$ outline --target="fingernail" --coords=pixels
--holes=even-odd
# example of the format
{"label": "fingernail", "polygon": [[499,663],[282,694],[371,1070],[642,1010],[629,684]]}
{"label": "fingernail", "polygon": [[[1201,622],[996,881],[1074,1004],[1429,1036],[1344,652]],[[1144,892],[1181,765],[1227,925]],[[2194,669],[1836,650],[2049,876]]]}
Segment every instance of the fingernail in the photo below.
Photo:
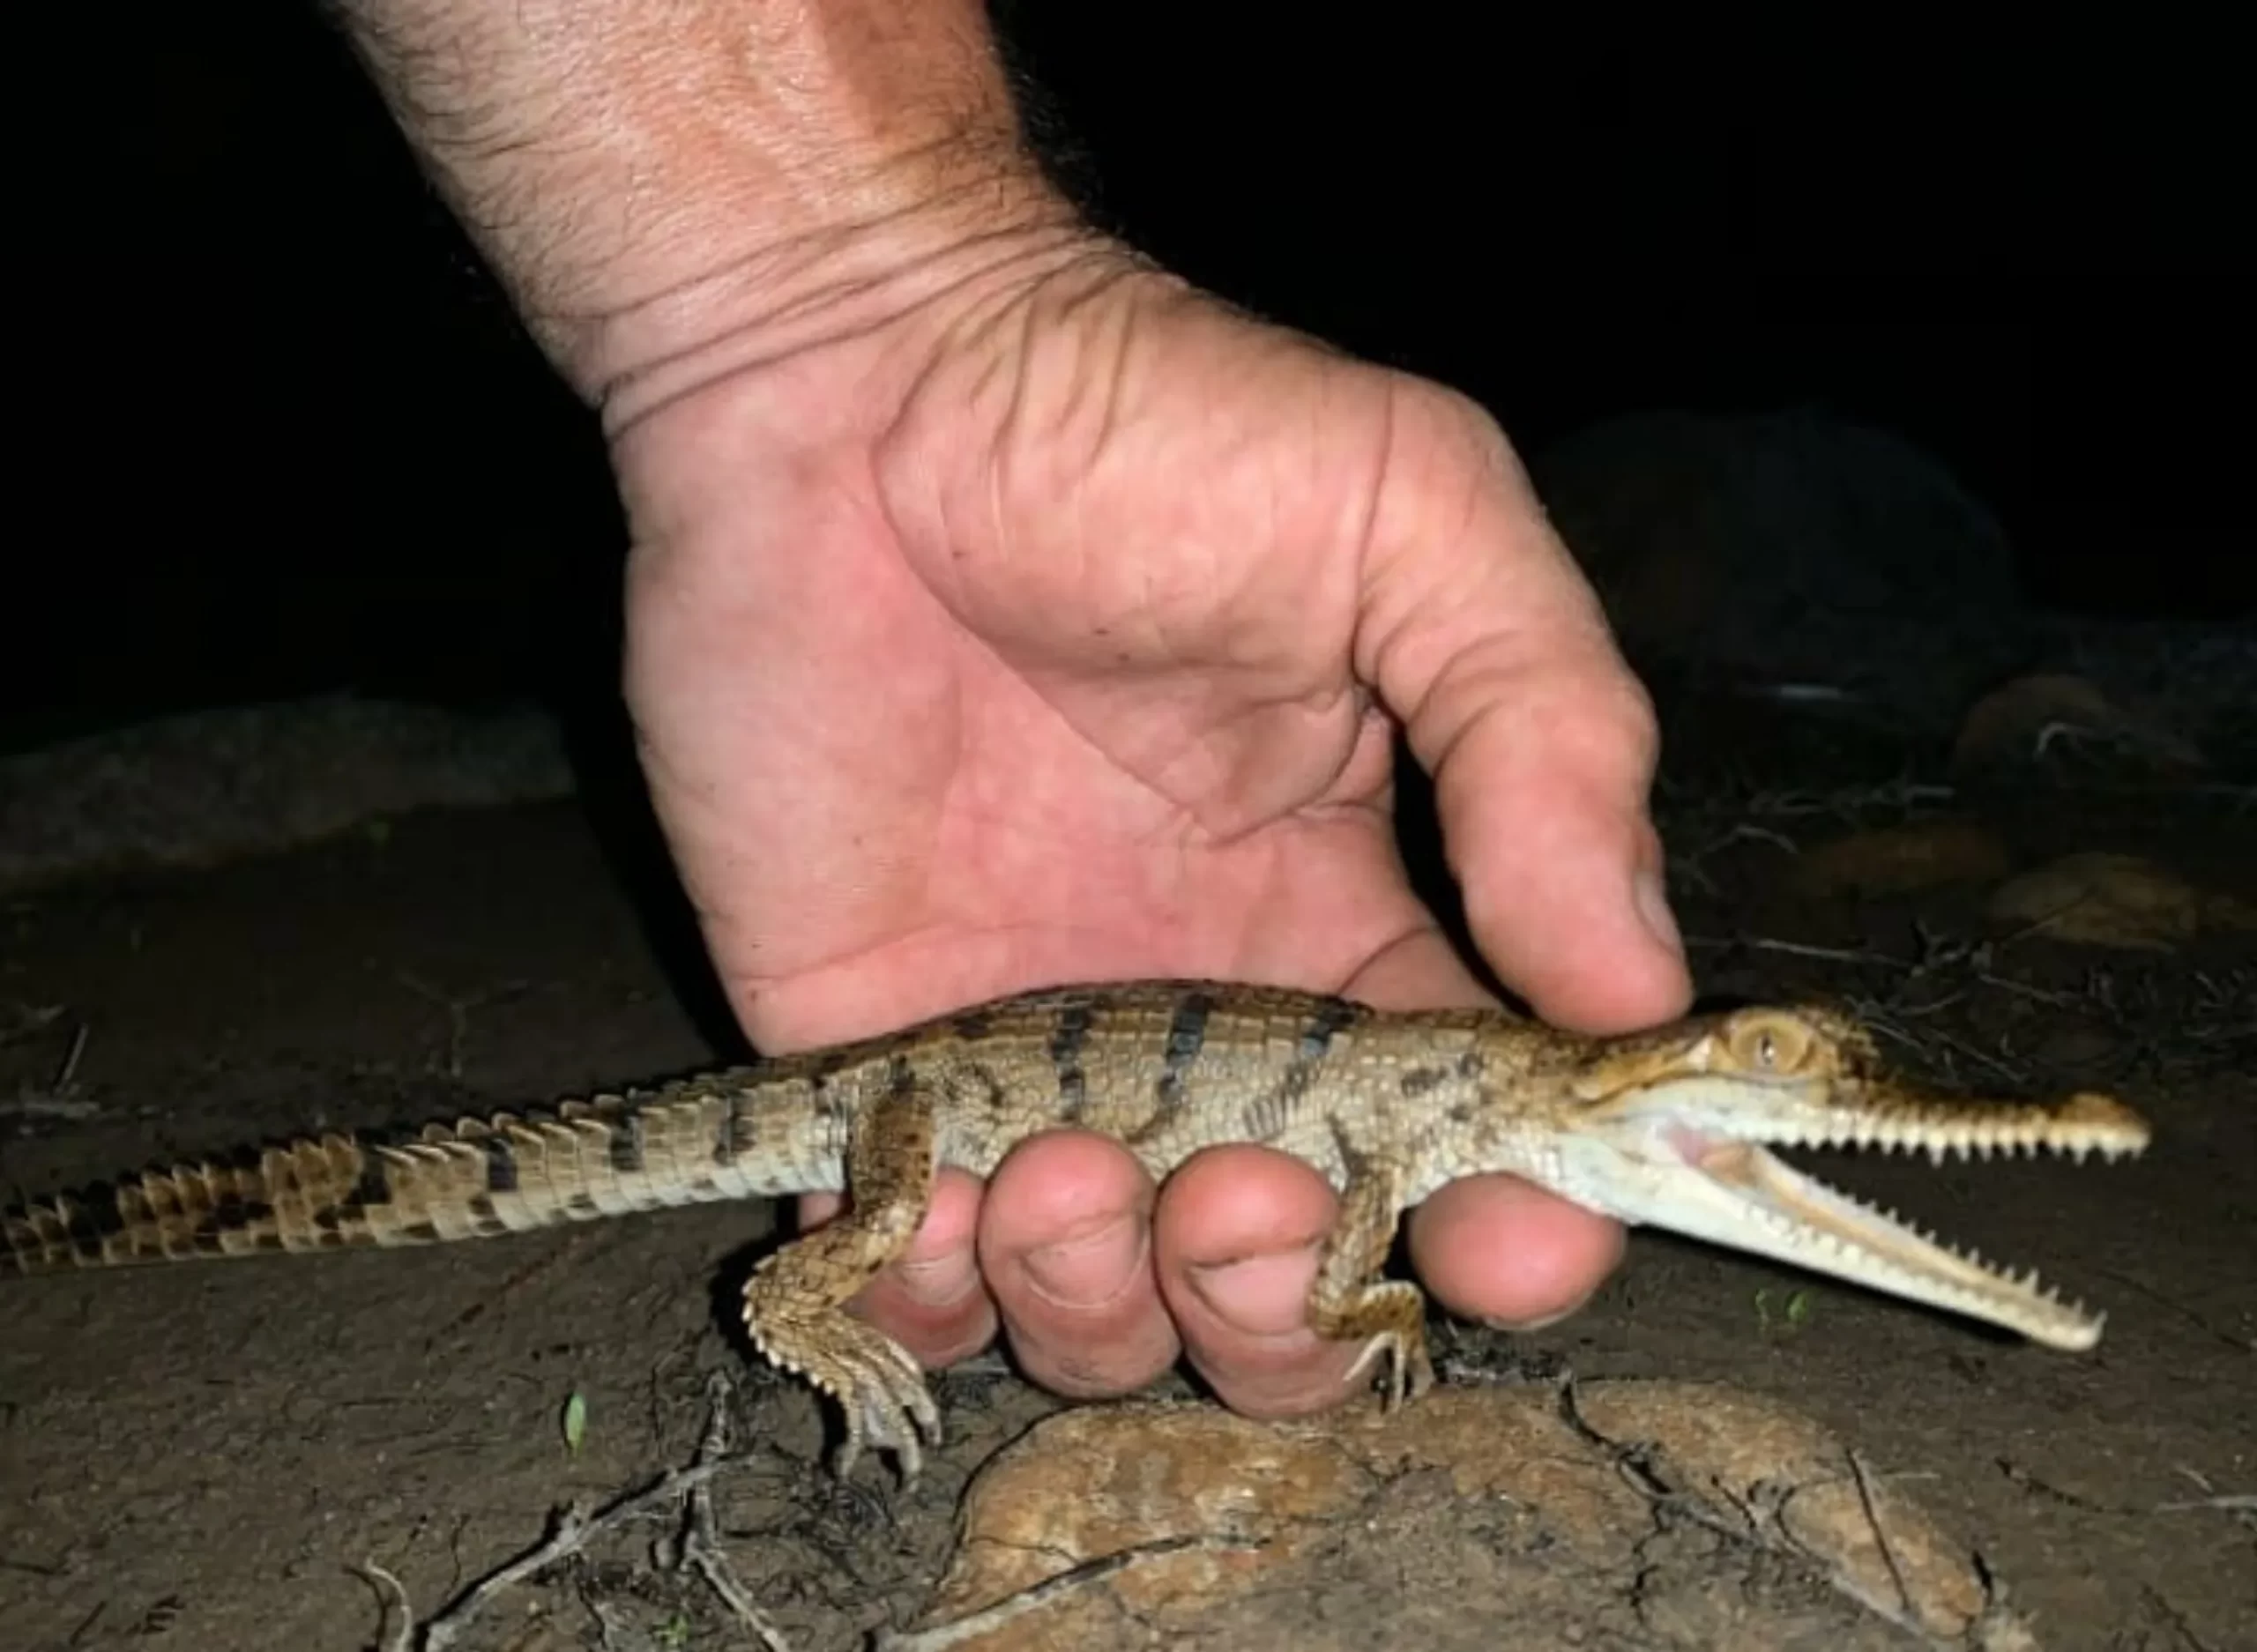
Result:
{"label": "fingernail", "polygon": [[1056,1306],[1079,1309],[1099,1307],[1113,1300],[1127,1289],[1147,1264],[1149,1238],[1147,1224],[1138,1216],[1124,1213],[1088,1231],[1025,1252],[1020,1262],[1035,1292]]}
{"label": "fingernail", "polygon": [[1305,1318],[1313,1246],[1187,1269],[1186,1281],[1212,1313],[1235,1331],[1265,1336],[1282,1335],[1298,1328]]}
{"label": "fingernail", "polygon": [[892,1270],[902,1290],[920,1306],[938,1310],[952,1307],[982,1286],[976,1255],[970,1246],[961,1246],[928,1260],[897,1262]]}
{"label": "fingernail", "polygon": [[1549,1313],[1523,1319],[1482,1318],[1479,1322],[1488,1328],[1503,1332],[1523,1333],[1543,1329],[1558,1323],[1581,1312],[1596,1294],[1595,1291],[1580,1296],[1567,1305]]}
{"label": "fingernail", "polygon": [[1640,868],[1634,877],[1633,896],[1636,911],[1647,928],[1669,951],[1682,951],[1681,934],[1670,905],[1663,877],[1658,870],[1650,867]]}

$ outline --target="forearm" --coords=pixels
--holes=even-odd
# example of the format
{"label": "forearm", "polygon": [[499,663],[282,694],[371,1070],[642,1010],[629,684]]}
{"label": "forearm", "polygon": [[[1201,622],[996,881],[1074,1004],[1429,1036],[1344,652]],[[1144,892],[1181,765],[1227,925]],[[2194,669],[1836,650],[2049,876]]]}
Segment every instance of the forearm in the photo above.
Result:
{"label": "forearm", "polygon": [[1024,151],[980,0],[335,0],[359,50],[425,165],[488,257],[550,356],[585,395],[605,401],[624,380],[768,320],[840,304],[914,301],[892,286],[961,277],[944,266],[1002,234],[1056,232],[1070,217]]}

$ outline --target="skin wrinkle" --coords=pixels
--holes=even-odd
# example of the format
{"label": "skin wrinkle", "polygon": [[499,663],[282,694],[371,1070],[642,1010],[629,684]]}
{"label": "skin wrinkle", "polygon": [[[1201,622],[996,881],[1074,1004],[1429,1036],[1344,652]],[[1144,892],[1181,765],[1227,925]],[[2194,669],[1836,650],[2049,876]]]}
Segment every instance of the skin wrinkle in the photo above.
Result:
{"label": "skin wrinkle", "polygon": [[[1137,306],[1128,305],[1116,325],[1099,331],[1094,340],[1106,353],[1092,373],[1077,355],[1074,371],[1057,375],[1067,382],[1067,393],[1044,398],[1032,383],[1033,363],[1039,360],[1037,324],[1040,298],[1029,307],[1018,355],[1023,395],[997,434],[1005,452],[1024,447],[1040,452],[1053,432],[1074,432],[1091,423],[1078,415],[1095,400],[1094,424],[1073,448],[1080,474],[1099,474],[1128,421],[1121,416]],[[1092,632],[1113,638],[1128,620],[1137,621],[1147,634],[1143,648],[1122,650],[1136,656],[1139,668],[1151,669],[1151,656],[1168,648],[1148,584],[1142,600],[1126,600],[1116,613],[1092,619]],[[1118,552],[1112,547],[1095,548],[1102,536],[1091,533],[1084,520],[1084,497],[1077,492],[1072,495],[1076,531],[1073,537],[1084,567]],[[1057,303],[1056,322],[1070,322],[1121,278],[1101,279],[1084,292],[1068,292]],[[1056,413],[1046,420],[1029,417],[1028,407],[1044,398],[1056,402]],[[1032,440],[1011,441],[1032,426]],[[1089,388],[1093,378],[1099,389],[1093,398]],[[1068,327],[1067,336],[1081,336]]]}
{"label": "skin wrinkle", "polygon": [[[1270,823],[1282,810],[1253,805],[1207,784],[1169,785],[1166,764],[1153,777],[1156,790],[1190,815],[1193,822],[1212,845],[1226,845]],[[1233,742],[1230,725],[1210,723],[1196,752],[1183,755],[1188,764],[1195,756],[1203,770],[1233,769],[1227,749]],[[1338,783],[1355,756],[1353,733],[1341,743],[1338,759],[1328,769],[1310,775],[1294,790],[1305,796],[1322,795]],[[1276,722],[1278,711],[1295,710],[1291,701],[1248,705],[1230,720],[1241,726],[1259,722],[1265,730]],[[1324,708],[1308,708],[1310,718],[1322,722],[1330,716]]]}
{"label": "skin wrinkle", "polygon": [[[1015,494],[1010,467],[1013,447],[1009,436],[1025,421],[1027,408],[1034,392],[1029,365],[1032,358],[1040,297],[1039,287],[1020,295],[1008,312],[1013,324],[1014,348],[999,354],[994,370],[998,376],[1008,371],[1008,390],[983,469],[994,480],[994,498],[999,505]],[[1007,505],[995,510],[996,539],[1007,565],[1019,565],[1027,559],[1025,548],[1014,542],[1007,526],[1011,517]],[[975,406],[985,385],[974,380]]]}
{"label": "skin wrinkle", "polygon": [[[1529,730],[1526,737],[1510,740],[1513,749],[1560,752],[1563,741],[1595,726],[1615,730],[1643,721],[1635,714],[1593,718],[1575,708],[1590,703],[1593,687],[1578,675],[1574,680],[1583,692],[1563,695],[1548,686],[1558,681],[1558,668],[1507,659],[1488,666],[1469,666],[1458,673],[1438,681],[1412,726],[1419,759],[1438,779],[1456,767],[1467,744],[1499,725],[1497,719],[1504,717]],[[1501,651],[1509,645],[1501,641],[1491,651]]]}
{"label": "skin wrinkle", "polygon": [[[1017,265],[1042,263],[1082,234],[1035,235],[1032,227],[955,244],[927,255],[923,270],[987,242],[1000,243],[992,259],[972,260],[934,286],[920,286],[921,270],[891,262],[866,273],[854,269],[863,238],[883,227],[831,232],[794,248],[749,254],[598,320],[604,328],[633,324],[655,332],[682,331],[682,343],[632,363],[613,364],[599,354],[590,398],[600,408],[607,435],[615,442],[655,416],[749,372],[778,368],[790,360],[876,334],[926,306],[985,282],[1002,282]],[[794,296],[770,306],[740,306],[726,329],[698,331],[675,325],[667,311],[696,312],[736,292],[756,293],[778,287]],[[828,279],[810,283],[803,278],[818,270]]]}
{"label": "skin wrinkle", "polygon": [[[1364,984],[1374,979],[1382,979],[1399,955],[1449,944],[1437,924],[1430,920],[1407,922],[1401,934],[1375,946],[1360,964],[1355,966],[1333,990],[1358,996],[1367,990]],[[1470,973],[1463,973],[1467,992],[1463,1001],[1471,1005],[1494,1002],[1492,995],[1476,986]],[[1389,995],[1382,992],[1374,996],[1383,998]]]}
{"label": "skin wrinkle", "polygon": [[[955,547],[951,562],[964,561],[963,545],[991,539],[1003,545],[1006,562],[1023,562],[1024,555],[1009,547],[1009,511],[1003,502],[1012,492],[1004,462],[1011,445],[1003,439],[1023,420],[1022,412],[1029,390],[1026,364],[1034,353],[1039,294],[1077,264],[1098,264],[1100,256],[1093,253],[1047,272],[1027,289],[1002,292],[989,307],[974,306],[967,315],[953,321],[932,341],[925,366],[911,377],[873,444],[888,526],[898,539],[909,540],[920,518],[896,503],[904,488],[893,480],[901,467],[889,455],[912,450],[943,376],[968,353],[981,362],[960,401],[980,406],[994,393],[991,386],[1008,378],[1011,385],[989,458],[980,472],[987,480],[986,518],[970,536],[957,532],[949,494],[943,488],[934,495],[931,507],[943,541]],[[1018,348],[981,349],[984,339],[1014,324]],[[955,599],[942,599],[951,614],[960,617],[972,606],[962,584],[954,584]],[[920,573],[930,584],[935,570],[920,563]]]}
{"label": "skin wrinkle", "polygon": [[[1139,668],[1149,673],[1161,673],[1174,665],[1198,659],[1208,646],[1189,647],[1169,640],[1166,625],[1167,609],[1186,609],[1210,616],[1218,605],[1210,599],[1202,600],[1186,597],[1168,602],[1147,599],[1141,603],[1132,603],[1123,613],[1138,611],[1150,619],[1152,644],[1145,652],[1163,656],[1159,659],[1138,660]],[[1031,398],[1026,390],[1016,388],[1008,421],[1023,425],[1043,424],[1045,429],[1073,424],[1070,417],[1039,422],[1026,410]],[[1111,389],[1123,383],[1128,375],[1116,360],[1110,369],[1096,376]],[[915,413],[913,407],[888,431],[889,443],[905,440],[905,425]],[[959,586],[953,592],[952,609],[965,611],[972,598]],[[915,394],[927,396],[935,393],[930,381],[920,381]],[[1003,509],[992,502],[1002,489],[990,487],[990,513]],[[1209,616],[1203,622],[1212,627],[1214,621]],[[891,519],[902,522],[898,514]]]}
{"label": "skin wrinkle", "polygon": [[1368,684],[1374,697],[1405,723],[1411,719],[1409,708],[1389,704],[1382,687],[1376,660],[1369,669],[1363,665],[1361,639],[1370,622],[1367,605],[1374,590],[1369,572],[1378,557],[1383,479],[1396,471],[1401,428],[1399,387],[1390,383],[1382,402],[1381,425],[1371,484],[1366,488],[1360,523],[1354,540],[1357,549],[1353,562],[1359,585],[1357,637],[1352,639],[1347,654],[1352,677]]}
{"label": "skin wrinkle", "polygon": [[1378,604],[1367,600],[1353,650],[1359,675],[1369,681],[1404,725],[1419,758],[1431,772],[1438,772],[1437,748],[1449,743],[1449,734],[1433,728],[1433,697],[1449,681],[1447,668],[1453,658],[1445,651],[1443,660],[1427,670],[1420,656],[1435,651],[1441,624],[1424,621],[1422,615],[1454,610],[1453,599],[1430,590],[1403,594],[1393,606],[1395,613],[1374,612]]}
{"label": "skin wrinkle", "polygon": [[[1097,427],[1089,443],[1092,465],[1097,457],[1106,452],[1125,437],[1130,421],[1126,415],[1127,376],[1118,365],[1128,359],[1131,344],[1125,339],[1116,352],[1115,369],[1102,376],[1104,391]],[[1125,312],[1119,326],[1124,334],[1134,331],[1138,312],[1133,306]],[[1151,646],[1161,647],[1165,645],[1155,617]]]}
{"label": "skin wrinkle", "polygon": [[[967,536],[950,532],[949,496],[943,487],[923,488],[924,473],[912,470],[920,486],[914,489],[896,480],[908,465],[893,456],[913,451],[918,418],[934,393],[934,385],[953,359],[945,334],[939,346],[928,352],[924,365],[912,375],[883,424],[874,434],[870,455],[875,492],[888,532],[896,541],[906,541],[919,519],[918,510],[902,502],[922,500],[941,524],[952,553],[944,567],[920,569],[920,578],[950,615],[961,614],[969,605],[963,584],[965,545],[984,537],[1004,538],[1008,514],[1001,508],[998,468],[991,464],[983,470],[989,484],[985,535]],[[996,352],[987,356],[972,380],[968,398],[974,406],[986,398],[989,383],[1008,372],[1009,355]],[[984,315],[967,330],[972,341],[996,320]],[[1002,307],[1006,315],[1018,309],[1018,301],[1008,299]],[[993,657],[993,639],[974,638]]]}
{"label": "skin wrinkle", "polygon": [[[987,763],[959,765],[951,778],[951,798],[960,794],[974,778],[985,783],[976,819],[980,832],[993,829],[1018,834],[1031,822],[1047,829],[1047,818],[1061,802],[1069,807],[1079,799],[1079,791],[1069,787],[1054,799],[1030,787],[1030,777],[1010,775]],[[1029,688],[1020,702],[1019,716],[1038,717],[1056,732],[1069,735],[1094,755],[1104,755],[1078,725],[1064,716],[1054,704]],[[1170,801],[1155,792],[1147,780],[1116,764],[1108,764],[1115,777],[1162,806]],[[1008,681],[1013,675],[987,644],[982,662]],[[976,832],[965,847],[976,847],[979,840]],[[984,748],[984,740],[973,741],[975,752]],[[991,732],[983,728],[977,732],[984,737]]]}
{"label": "skin wrinkle", "polygon": [[[1148,874],[1145,878],[1126,886],[1094,875],[1076,879],[1066,874],[1054,874],[1063,881],[1050,901],[1041,898],[1050,892],[1038,888],[1032,890],[1036,905],[1056,905],[1075,899],[1095,917],[1106,917],[1114,910],[1171,910],[1180,903],[1176,880],[1164,885]],[[991,867],[998,877],[1019,869],[1009,839],[988,840],[950,828],[950,841]],[[983,906],[966,907],[952,903],[950,916],[965,926],[994,932],[999,927],[996,916]],[[1024,889],[1035,874],[1027,872],[1017,878]]]}
{"label": "skin wrinkle", "polygon": [[[1144,304],[1132,301],[1095,335],[1105,353],[1095,371],[1061,374],[1069,388],[1064,395],[1053,397],[1059,406],[1055,415],[1032,434],[1037,443],[1052,431],[1087,430],[1073,450],[1081,456],[1084,473],[1107,474],[1109,457],[1128,441],[1132,421],[1126,414]],[[1160,600],[1151,559],[1139,559],[1136,565],[1143,578],[1139,591],[1124,596],[1119,611],[1093,621],[1095,634],[1106,636],[1119,652],[1121,665],[1133,664],[1143,673],[1164,673],[1199,655],[1170,640],[1166,613],[1173,604]],[[1089,548],[1097,537],[1082,525],[1075,535],[1085,559],[1119,557],[1125,547]],[[1060,308],[1060,319],[1069,321],[1092,301],[1094,294],[1069,294]],[[1140,646],[1124,646],[1120,635],[1133,621],[1143,634]],[[1076,416],[1093,405],[1095,420]],[[1082,499],[1076,497],[1076,522],[1080,523]],[[1034,339],[1024,340],[1032,361]],[[1033,422],[1015,415],[1013,424]]]}
{"label": "skin wrinkle", "polygon": [[[735,4],[657,9],[574,0],[355,0],[349,9],[364,56],[447,194],[510,286],[531,325],[594,401],[639,368],[715,333],[700,318],[806,290],[808,268],[833,264],[842,240],[887,249],[862,262],[883,273],[916,265],[915,244],[952,227],[1069,223],[1072,216],[1020,146],[1007,86],[974,9],[942,3],[904,11],[882,0],[824,0],[818,5]],[[596,356],[629,335],[640,341],[624,355]]]}
{"label": "skin wrinkle", "polygon": [[[954,301],[963,310],[938,328],[915,336],[926,364],[906,381],[882,435],[898,440],[898,423],[929,397],[931,383],[953,363],[972,353],[989,358],[972,386],[976,405],[989,373],[1000,377],[1023,352],[979,351],[982,340],[1028,309],[1031,293],[1095,259],[1084,234],[1031,246],[1014,234],[985,238],[999,243],[1000,256],[989,261],[970,263],[937,287],[908,291],[898,309],[857,315],[852,330],[811,334],[794,347],[801,354],[875,334],[920,312],[945,311]],[[823,294],[802,304],[800,314],[818,315],[842,308],[834,294]],[[862,284],[862,290],[876,290],[898,281],[873,279]],[[966,242],[947,250],[960,254],[976,243]]]}
{"label": "skin wrinkle", "polygon": [[[1603,787],[1602,778],[1620,759],[1606,757],[1607,751],[1621,752],[1627,736],[1636,735],[1646,749],[1640,755],[1645,772],[1650,772],[1650,738],[1640,726],[1625,726],[1613,719],[1586,719],[1575,715],[1573,697],[1557,716],[1543,704],[1528,709],[1533,732],[1523,733],[1505,703],[1491,700],[1483,710],[1462,724],[1454,745],[1437,757],[1435,770],[1437,790],[1452,794],[1462,789],[1468,749],[1477,741],[1493,738],[1510,756],[1510,767],[1516,779],[1534,765],[1557,786]],[[1471,897],[1478,891],[1486,894],[1487,881],[1497,870],[1476,860],[1454,867]],[[1592,761],[1592,740],[1602,728],[1609,733],[1596,748],[1601,761]],[[1563,747],[1562,739],[1582,738]]]}
{"label": "skin wrinkle", "polygon": [[[1572,561],[1549,535],[1524,547],[1545,569],[1540,577],[1535,569],[1487,558],[1424,559],[1431,577],[1451,577],[1464,583],[1453,591],[1405,587],[1399,562],[1415,545],[1389,545],[1384,524],[1374,528],[1377,554],[1365,586],[1367,602],[1380,611],[1370,613],[1371,657],[1363,674],[1383,685],[1400,681],[1406,723],[1418,723],[1423,700],[1442,672],[1439,665],[1430,671],[1415,659],[1398,660],[1405,648],[1439,651],[1446,660],[1455,657],[1444,640],[1449,629],[1436,616],[1470,611],[1513,616],[1512,629],[1496,634],[1501,642],[1532,636],[1541,654],[1568,654],[1576,637],[1589,637],[1595,653],[1612,659],[1612,636],[1586,588],[1560,577],[1574,571]],[[1476,543],[1492,537],[1469,480],[1461,534]],[[1523,588],[1501,590],[1493,602],[1478,602],[1475,593],[1492,579]],[[1397,392],[1404,399],[1425,393],[1438,411],[1448,394],[1407,387]],[[1516,465],[1496,470],[1525,497],[1525,483]],[[1470,449],[1486,463],[1494,462],[1494,442],[1485,439]],[[1462,403],[1483,425],[1484,436],[1492,428],[1478,408]],[[1571,606],[1555,605],[1564,590]]]}

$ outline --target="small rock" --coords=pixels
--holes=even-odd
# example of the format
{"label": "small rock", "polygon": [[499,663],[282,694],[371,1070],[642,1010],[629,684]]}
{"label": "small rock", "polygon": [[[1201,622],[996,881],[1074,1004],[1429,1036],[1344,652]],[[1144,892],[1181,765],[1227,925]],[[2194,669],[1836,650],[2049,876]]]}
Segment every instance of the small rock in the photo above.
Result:
{"label": "small rock", "polygon": [[1993,893],[1986,913],[1994,921],[2059,941],[2133,949],[2169,949],[2192,937],[2202,926],[2207,897],[2176,874],[2137,856],[2085,852],[2067,856],[2012,879]]}
{"label": "small rock", "polygon": [[1973,822],[1946,819],[1856,832],[1807,851],[1796,862],[1791,882],[1798,894],[1818,898],[1896,896],[1961,882],[1993,881],[2005,875],[2013,865],[2008,852],[1993,833]]}
{"label": "small rock", "polygon": [[2186,773],[2203,767],[2202,753],[2166,728],[2116,704],[2089,680],[2068,674],[2040,673],[2016,678],[1980,698],[1966,713],[1953,750],[1953,767],[1962,773],[2034,769],[2132,769],[2155,773]]}
{"label": "small rock", "polygon": [[1386,1644],[1441,1652],[1489,1652],[1497,1646],[1628,1645],[1693,1648],[1826,1644],[1834,1652],[1903,1647],[1905,1638],[1999,1652],[2033,1645],[1966,1559],[1884,1473],[1869,1471],[1814,1422],[1754,1397],[1711,1385],[1605,1382],[1574,1389],[1573,1418],[1551,1388],[1445,1388],[1389,1416],[1369,1405],[1307,1424],[1262,1425],[1205,1405],[1136,1403],[1069,1410],[1050,1418],[989,1463],[966,1493],[957,1553],[919,1628],[877,1641],[899,1652],[1103,1652],[1193,1643],[1240,1652],[1342,1652]]}
{"label": "small rock", "polygon": [[2103,1026],[2074,1022],[2046,1026],[2026,1052],[2027,1058],[2041,1068],[2064,1072],[2097,1069],[2116,1059],[2122,1050],[2122,1038],[2117,1031]]}
{"label": "small rock", "polygon": [[1806,406],[1725,414],[1663,409],[1632,413],[1570,433],[1530,455],[1530,473],[1563,539],[1592,581],[1631,659],[1644,668],[1689,668],[1696,683],[1834,694],[1832,703],[1946,740],[1966,698],[2029,655],[2029,615],[2019,594],[2013,546],[1994,515],[1933,455],[1895,433]]}

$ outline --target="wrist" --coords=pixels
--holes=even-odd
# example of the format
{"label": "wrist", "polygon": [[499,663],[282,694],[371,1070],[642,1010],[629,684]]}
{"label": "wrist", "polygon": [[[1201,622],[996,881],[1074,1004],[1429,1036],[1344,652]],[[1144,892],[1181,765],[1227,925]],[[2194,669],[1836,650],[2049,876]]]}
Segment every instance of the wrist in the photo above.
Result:
{"label": "wrist", "polygon": [[718,371],[783,353],[810,339],[873,325],[943,288],[1083,241],[1085,231],[1024,148],[980,0],[695,0],[660,7],[633,0],[344,0],[356,43],[418,153],[505,283],[531,330],[563,375],[615,424]]}

